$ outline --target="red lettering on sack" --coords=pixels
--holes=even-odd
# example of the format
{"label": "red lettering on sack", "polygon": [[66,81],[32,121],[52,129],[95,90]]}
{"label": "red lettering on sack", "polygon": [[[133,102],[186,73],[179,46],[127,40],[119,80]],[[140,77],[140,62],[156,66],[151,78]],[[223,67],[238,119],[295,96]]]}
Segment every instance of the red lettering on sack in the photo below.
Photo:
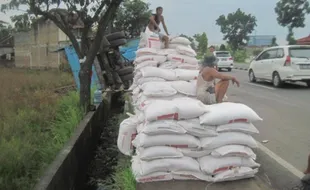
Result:
{"label": "red lettering on sack", "polygon": [[248,120],[244,118],[240,118],[238,119],[230,120],[229,123],[235,123],[242,122],[246,122],[244,123],[248,122]]}
{"label": "red lettering on sack", "polygon": [[156,180],[161,180],[166,178],[166,175],[161,175],[157,176],[155,176],[144,178],[138,180],[141,182],[150,182]]}
{"label": "red lettering on sack", "polygon": [[170,119],[178,120],[178,113],[171,113],[173,114],[168,114],[160,116],[157,117],[157,120],[161,120]]}
{"label": "red lettering on sack", "polygon": [[229,170],[234,167],[232,166],[227,166],[229,167],[225,167],[219,168],[213,171],[213,173],[223,172],[224,171]]}

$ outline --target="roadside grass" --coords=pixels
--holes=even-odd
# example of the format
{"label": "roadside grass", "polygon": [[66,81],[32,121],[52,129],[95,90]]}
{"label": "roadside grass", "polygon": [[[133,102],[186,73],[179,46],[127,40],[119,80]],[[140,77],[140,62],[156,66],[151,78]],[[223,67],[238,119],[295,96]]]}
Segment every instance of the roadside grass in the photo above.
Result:
{"label": "roadside grass", "polygon": [[79,106],[79,96],[77,92],[71,92],[64,94],[54,93],[55,88],[74,84],[73,78],[71,74],[57,71],[30,71],[19,69],[9,69],[1,68],[0,73],[0,85],[2,88],[0,92],[0,135],[0,189],[15,190],[31,190],[46,167],[50,164],[64,144],[70,137],[73,131],[84,115]]}

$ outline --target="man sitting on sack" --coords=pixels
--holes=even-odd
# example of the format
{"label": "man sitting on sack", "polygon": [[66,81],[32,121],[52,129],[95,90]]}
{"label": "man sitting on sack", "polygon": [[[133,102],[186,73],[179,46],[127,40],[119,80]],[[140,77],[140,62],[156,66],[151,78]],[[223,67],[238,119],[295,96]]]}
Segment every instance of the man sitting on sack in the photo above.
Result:
{"label": "man sitting on sack", "polygon": [[[157,7],[156,10],[156,14],[154,14],[150,17],[150,21],[148,25],[148,29],[153,32],[159,35],[160,40],[165,43],[165,48],[168,48],[169,42],[169,37],[168,39],[169,34],[165,23],[164,18],[162,15],[163,11],[163,8],[161,7]],[[159,26],[161,22],[162,24],[164,29],[167,35],[160,33],[160,29]]]}
{"label": "man sitting on sack", "polygon": [[[223,100],[227,91],[229,84],[230,79],[234,85],[235,83],[239,88],[239,82],[236,78],[232,76],[224,75],[218,72],[216,68],[217,61],[215,57],[213,56],[208,56],[204,59],[197,81],[197,99],[204,103],[208,105],[212,104],[221,103]],[[220,81],[216,83],[214,79],[220,79]]]}

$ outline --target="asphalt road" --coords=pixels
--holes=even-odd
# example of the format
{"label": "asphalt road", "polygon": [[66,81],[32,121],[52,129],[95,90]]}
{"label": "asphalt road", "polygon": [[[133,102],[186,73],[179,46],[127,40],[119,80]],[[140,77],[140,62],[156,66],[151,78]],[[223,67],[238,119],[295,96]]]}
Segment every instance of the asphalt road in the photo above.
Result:
{"label": "asphalt road", "polygon": [[[257,141],[262,142],[262,144],[278,156],[302,172],[306,168],[307,158],[310,152],[310,88],[308,88],[304,85],[297,85],[289,84],[280,89],[275,88],[270,84],[263,82],[253,83],[249,83],[247,71],[243,70],[234,70],[231,72],[223,72],[226,74],[230,74],[238,78],[241,84],[239,88],[235,86],[230,86],[227,94],[229,101],[241,102],[253,108],[265,121],[254,123],[261,133],[255,137]],[[267,143],[263,143],[264,139],[268,141]]]}

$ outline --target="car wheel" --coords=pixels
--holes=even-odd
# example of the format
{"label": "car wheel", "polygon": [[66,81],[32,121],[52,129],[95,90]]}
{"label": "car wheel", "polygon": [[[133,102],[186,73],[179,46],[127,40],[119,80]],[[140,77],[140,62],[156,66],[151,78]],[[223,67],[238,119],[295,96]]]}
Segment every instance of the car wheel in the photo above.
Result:
{"label": "car wheel", "polygon": [[117,32],[109,34],[105,36],[108,41],[113,41],[119,39],[125,38],[125,34],[122,30],[122,32]]}
{"label": "car wheel", "polygon": [[252,82],[256,82],[256,78],[254,73],[253,70],[250,70],[249,73],[249,81]]}
{"label": "car wheel", "polygon": [[112,47],[116,47],[124,45],[128,42],[127,41],[126,39],[118,39],[116,40],[110,41],[110,46]]}
{"label": "car wheel", "polygon": [[229,73],[230,72],[233,70],[230,68],[227,69]]}
{"label": "car wheel", "polygon": [[280,75],[276,72],[274,72],[272,81],[273,85],[273,86],[277,87],[281,87],[283,84],[282,79],[281,81]]}
{"label": "car wheel", "polygon": [[310,89],[310,81],[306,81],[307,88],[308,86]]}
{"label": "car wheel", "polygon": [[220,68],[217,69],[219,72],[223,70]]}

